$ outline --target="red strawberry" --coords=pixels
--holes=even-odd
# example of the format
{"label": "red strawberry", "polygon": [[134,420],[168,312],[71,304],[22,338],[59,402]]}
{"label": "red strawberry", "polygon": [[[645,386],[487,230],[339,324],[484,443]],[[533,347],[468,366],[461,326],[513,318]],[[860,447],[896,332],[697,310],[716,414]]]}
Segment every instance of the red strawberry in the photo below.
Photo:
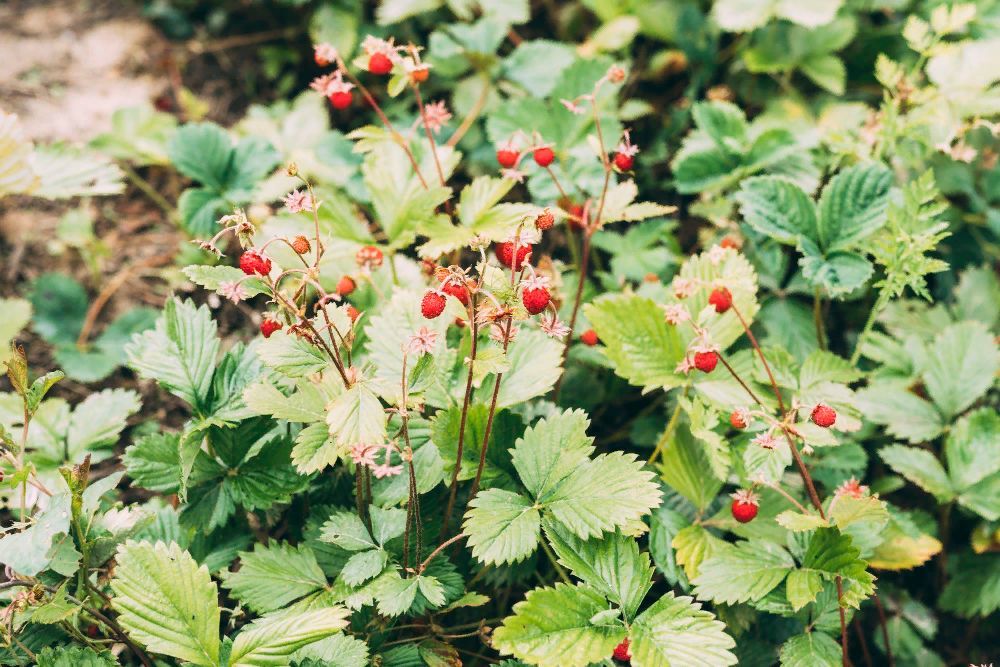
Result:
{"label": "red strawberry", "polygon": [[270,259],[263,255],[260,255],[256,270],[259,275],[266,276],[271,272],[272,264]]}
{"label": "red strawberry", "polygon": [[445,293],[453,296],[459,300],[464,305],[468,305],[469,301],[469,292],[467,287],[453,281],[445,282],[441,287],[441,291]]}
{"label": "red strawberry", "polygon": [[391,72],[393,68],[393,64],[391,60],[386,54],[379,52],[371,54],[369,58],[368,69],[370,73],[378,75],[385,75]]}
{"label": "red strawberry", "polygon": [[626,638],[617,646],[615,648],[613,652],[613,659],[621,661],[629,661],[631,657],[630,648],[630,643],[628,638]]}
{"label": "red strawberry", "polygon": [[360,315],[360,312],[352,305],[348,303],[347,309],[347,313],[352,322],[356,321]]}
{"label": "red strawberry", "polygon": [[524,289],[522,292],[522,303],[528,312],[533,315],[540,313],[544,310],[549,303],[551,298],[548,289],[541,287],[542,288]]}
{"label": "red strawberry", "polygon": [[531,247],[523,243],[518,244],[516,262],[514,258],[514,247],[515,245],[513,241],[508,241],[498,244],[496,252],[499,261],[504,265],[518,271],[524,267],[526,257],[531,253]]}
{"label": "red strawberry", "polygon": [[497,150],[496,155],[497,160],[501,167],[508,169],[512,168],[516,165],[519,158],[519,152],[511,148],[503,147]]}
{"label": "red strawberry", "polygon": [[823,404],[817,404],[811,412],[811,420],[817,425],[824,428],[829,428],[835,423],[837,416],[836,411],[832,408]]}
{"label": "red strawberry", "polygon": [[294,238],[291,244],[295,252],[300,255],[304,255],[310,251],[311,245],[308,239],[304,236],[301,235]]}
{"label": "red strawberry", "polygon": [[709,373],[714,370],[718,362],[718,354],[714,351],[707,351],[705,352],[697,352],[694,356],[694,364],[697,369],[705,373]]}
{"label": "red strawberry", "polygon": [[727,236],[722,239],[719,244],[722,248],[733,249],[739,250],[740,244],[737,238],[728,234]]}
{"label": "red strawberry", "polygon": [[598,343],[599,339],[597,333],[592,329],[588,329],[581,334],[580,339],[585,345],[590,346],[594,346]]}
{"label": "red strawberry", "polygon": [[740,411],[732,411],[729,418],[730,424],[735,428],[741,430],[747,428],[747,423],[744,414]]}
{"label": "red strawberry", "polygon": [[533,153],[534,162],[542,167],[548,167],[554,160],[554,152],[550,147],[545,146],[534,149]]}
{"label": "red strawberry", "polygon": [[335,92],[328,96],[328,98],[334,108],[338,110],[342,110],[347,108],[353,103],[353,94],[349,91],[345,91],[343,92]]}
{"label": "red strawberry", "polygon": [[617,153],[614,157],[614,165],[621,171],[629,171],[632,169],[634,162],[634,157],[622,153]]}
{"label": "red strawberry", "polygon": [[240,269],[247,275],[254,275],[260,260],[259,254],[252,250],[248,250],[241,254],[239,261]]}
{"label": "red strawberry", "polygon": [[545,231],[552,228],[554,224],[554,215],[546,208],[542,213],[537,216],[535,223],[536,228],[540,231]]}
{"label": "red strawberry", "polygon": [[431,290],[425,294],[421,302],[421,312],[424,317],[428,319],[433,319],[439,316],[443,311],[446,304],[446,300],[443,294],[437,291]]}
{"label": "red strawberry", "polygon": [[713,306],[714,306],[717,313],[725,313],[732,305],[732,293],[725,287],[720,287],[712,291],[708,299],[708,303]]}
{"label": "red strawberry", "polygon": [[356,282],[350,277],[345,275],[340,278],[336,286],[336,292],[341,296],[346,296],[352,293],[356,288]]}
{"label": "red strawberry", "polygon": [[383,262],[383,253],[377,247],[370,246],[364,246],[357,251],[356,256],[356,261],[359,266],[368,266],[371,268],[378,268]]}
{"label": "red strawberry", "polygon": [[733,500],[731,507],[732,516],[740,523],[747,523],[751,521],[758,515],[759,503],[754,500],[747,500],[738,498]]}
{"label": "red strawberry", "polygon": [[568,209],[567,209],[571,217],[568,218],[568,223],[571,228],[578,230],[584,229],[585,225],[583,221],[584,210],[584,206],[580,204],[570,204]]}
{"label": "red strawberry", "polygon": [[279,330],[282,328],[282,324],[278,321],[269,317],[265,317],[260,324],[260,332],[265,338],[269,338],[274,332]]}

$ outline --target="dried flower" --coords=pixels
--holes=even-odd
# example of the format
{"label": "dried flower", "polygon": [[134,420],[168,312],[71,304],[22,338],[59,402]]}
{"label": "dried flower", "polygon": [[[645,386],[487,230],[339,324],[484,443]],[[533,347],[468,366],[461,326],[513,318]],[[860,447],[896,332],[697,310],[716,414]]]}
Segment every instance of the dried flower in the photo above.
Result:
{"label": "dried flower", "polygon": [[304,211],[309,212],[313,210],[313,202],[311,196],[306,191],[295,190],[288,194],[284,199],[284,206],[292,213],[296,213]]}
{"label": "dried flower", "polygon": [[409,353],[419,356],[426,354],[432,353],[437,343],[439,335],[437,332],[426,327],[421,327],[418,331],[410,336],[407,341],[406,348]]}

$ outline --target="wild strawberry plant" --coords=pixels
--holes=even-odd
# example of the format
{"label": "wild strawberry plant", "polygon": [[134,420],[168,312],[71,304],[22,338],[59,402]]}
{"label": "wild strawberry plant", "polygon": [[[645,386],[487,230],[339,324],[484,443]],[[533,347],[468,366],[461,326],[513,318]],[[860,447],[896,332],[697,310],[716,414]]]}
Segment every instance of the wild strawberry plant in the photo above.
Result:
{"label": "wild strawberry plant", "polygon": [[[491,4],[483,18],[432,37],[428,50],[369,35],[355,49],[319,42],[312,53],[320,74],[295,102],[251,110],[233,138],[218,125],[169,123],[141,113],[95,143],[135,164],[170,164],[191,182],[177,201],[176,220],[195,241],[182,254],[193,296],[170,295],[153,325],[139,328],[118,351],[159,411],[138,425],[139,394],[110,388],[71,402],[58,396],[60,371],[33,378],[21,347],[6,355],[10,392],[0,396],[4,497],[12,519],[1,537],[3,664],[389,665],[760,665],[943,664],[938,617],[969,620],[969,641],[947,658],[966,659],[978,623],[997,611],[1000,419],[996,412],[1000,286],[991,267],[964,267],[951,281],[946,251],[965,152],[991,107],[945,76],[976,42],[956,42],[976,14],[965,4],[908,20],[902,33],[914,64],[879,58],[875,73],[884,93],[877,109],[835,109],[808,131],[716,98],[696,102],[668,165],[683,207],[713,224],[680,244],[674,206],[656,202],[645,161],[667,161],[631,127],[630,70],[606,58],[576,58],[538,39],[521,45],[492,72],[507,27]],[[798,75],[835,94],[845,88],[839,52],[852,38],[857,16],[837,8],[775,6],[755,12],[721,1],[711,10],[717,31],[748,32],[738,48],[749,72],[774,74],[785,88]],[[491,87],[461,115],[433,95],[470,70],[487,83],[496,75],[525,93],[494,100]],[[989,198],[969,182],[964,192],[990,215]],[[533,52],[552,57],[554,76],[540,76]],[[112,448],[126,428],[128,444],[115,467]],[[908,570],[934,583],[911,587]],[[148,144],[125,129],[147,126]]]}

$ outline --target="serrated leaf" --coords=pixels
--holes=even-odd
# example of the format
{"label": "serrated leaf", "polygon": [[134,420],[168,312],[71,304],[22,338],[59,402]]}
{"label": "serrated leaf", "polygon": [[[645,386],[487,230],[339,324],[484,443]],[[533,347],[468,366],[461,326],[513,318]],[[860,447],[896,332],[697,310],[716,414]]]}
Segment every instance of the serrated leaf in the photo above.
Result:
{"label": "serrated leaf", "polygon": [[964,618],[979,616],[985,617],[1000,609],[1000,554],[966,555],[961,557],[960,566],[956,568],[940,598],[940,607]]}
{"label": "serrated leaf", "polygon": [[111,584],[114,595],[112,605],[119,614],[118,621],[130,636],[154,652],[208,667],[218,665],[220,644],[219,637],[220,610],[217,602],[218,592],[205,566],[199,567],[190,554],[175,544],[154,544],[130,541],[119,547],[116,559],[118,563]]}
{"label": "serrated leaf", "polygon": [[760,600],[783,581],[794,566],[793,558],[782,548],[769,542],[757,541],[742,541],[733,546],[720,549],[717,553],[701,563],[698,576],[693,582],[697,596],[717,602],[734,603]]}
{"label": "serrated leaf", "polygon": [[996,447],[1000,440],[1000,417],[996,410],[985,407],[967,415],[954,424],[945,443],[944,455],[948,465],[948,474],[957,495],[957,501],[962,505],[991,521],[996,521],[1000,516],[1000,460],[996,453]]}
{"label": "serrated leaf", "polygon": [[354,553],[344,565],[340,574],[340,578],[351,587],[357,587],[366,581],[379,575],[383,570],[388,562],[388,555],[382,548]]}
{"label": "serrated leaf", "polygon": [[891,468],[943,502],[948,502],[953,498],[955,492],[946,472],[937,459],[931,452],[915,447],[908,447],[901,445],[892,445],[879,450],[879,455]]}
{"label": "serrated leaf", "polygon": [[777,515],[775,518],[778,524],[791,531],[796,532],[810,531],[822,527],[828,526],[828,522],[817,515],[811,514],[805,514],[792,510],[785,510]]}
{"label": "serrated leaf", "polygon": [[838,667],[841,663],[841,648],[834,639],[824,633],[816,631],[794,636],[783,644],[780,651],[780,667]]}
{"label": "serrated leaf", "polygon": [[376,585],[375,593],[379,613],[388,616],[398,616],[406,612],[412,607],[418,591],[418,577],[403,579],[396,574],[379,581]]}
{"label": "serrated leaf", "polygon": [[711,533],[701,525],[694,524],[681,529],[674,537],[670,546],[677,551],[675,555],[677,563],[684,568],[684,572],[690,581],[698,577],[700,563],[718,553],[719,549],[725,547],[726,543]]}
{"label": "serrated leaf", "polygon": [[[78,566],[78,562],[65,556],[72,554],[77,560],[79,556],[72,547],[74,542],[67,536],[70,529],[70,498],[68,493],[56,493],[49,501],[48,506],[36,515],[32,524],[20,532],[9,532],[0,539],[0,561],[21,575],[34,576],[50,567],[57,568],[60,573],[71,576]],[[56,562],[61,555],[64,562]],[[63,552],[63,548],[68,548],[69,552]]]}
{"label": "serrated leaf", "polygon": [[37,654],[37,667],[115,667],[119,664],[112,654],[104,652],[98,653],[89,647],[79,646],[60,646],[45,648]]}
{"label": "serrated leaf", "polygon": [[154,329],[135,336],[126,348],[129,365],[142,375],[155,380],[197,409],[205,407],[208,396],[219,347],[216,324],[207,306],[196,307],[191,300],[182,301],[175,298],[167,301],[162,315],[157,321]]}
{"label": "serrated leaf", "polygon": [[265,365],[289,377],[296,378],[304,377],[318,373],[330,367],[330,361],[324,355],[321,349],[283,331],[279,331],[262,341],[256,348],[257,355]]}
{"label": "serrated leaf", "polygon": [[824,250],[849,249],[858,241],[873,233],[885,224],[890,190],[893,180],[891,171],[880,163],[870,163],[847,168],[837,174],[824,189],[819,201],[820,221],[818,243]]}
{"label": "serrated leaf", "polygon": [[800,236],[819,242],[819,220],[816,207],[808,195],[797,185],[783,178],[772,176],[761,176],[745,179],[741,184],[741,188],[734,197],[740,206],[740,212],[748,224],[756,230],[782,243],[795,244]]}
{"label": "serrated leaf", "polygon": [[258,613],[265,613],[279,609],[296,600],[323,589],[328,583],[311,550],[306,546],[293,547],[287,543],[273,542],[267,545],[257,544],[252,552],[239,552],[240,570],[224,574],[223,584],[237,600]]}
{"label": "serrated leaf", "polygon": [[929,347],[923,377],[930,397],[946,417],[954,417],[967,408],[993,384],[997,373],[1000,369],[1000,351],[992,334],[979,322],[963,322],[949,326],[937,335]]}
{"label": "serrated leaf", "polygon": [[593,451],[593,438],[588,436],[586,432],[590,422],[583,410],[568,410],[539,421],[525,430],[523,436],[517,440],[512,452],[511,459],[525,487],[535,498],[544,499],[570,474],[587,460]]}
{"label": "serrated leaf", "polygon": [[736,664],[738,658],[729,650],[735,647],[735,642],[725,631],[725,625],[709,612],[701,609],[701,604],[686,596],[675,597],[673,592],[669,592],[637,617],[629,632],[631,659],[631,664],[637,667],[656,667],[663,665],[682,667],[710,666],[719,667]]}
{"label": "serrated leaf", "polygon": [[860,559],[860,551],[853,545],[850,535],[840,533],[837,528],[820,528],[812,536],[802,563],[802,569],[815,571],[829,579],[839,575],[843,578],[844,584],[843,606],[858,609],[861,602],[873,593],[875,589],[874,583],[875,577],[867,571],[867,563]]}
{"label": "serrated leaf", "polygon": [[786,583],[786,596],[793,609],[797,611],[815,600],[817,595],[823,588],[822,580],[819,573],[805,570],[794,570],[788,576]]}
{"label": "serrated leaf", "polygon": [[323,525],[321,539],[348,551],[362,551],[378,547],[356,512],[346,511],[339,511],[333,513]]}
{"label": "serrated leaf", "polygon": [[606,608],[607,604],[601,594],[583,585],[573,586],[557,583],[554,588],[540,588],[528,592],[524,600],[515,604],[513,608],[514,614],[506,619],[493,633],[493,645],[502,654],[508,654],[541,667],[582,667],[607,657],[625,636],[625,628],[619,625],[594,626],[590,622],[591,618]]}
{"label": "serrated leaf", "polygon": [[855,393],[858,408],[861,409],[866,419],[886,426],[886,431],[893,436],[915,443],[930,440],[939,435],[943,427],[941,416],[929,402],[904,389],[887,384],[877,383]]}
{"label": "serrated leaf", "polygon": [[302,647],[327,637],[348,626],[348,611],[340,606],[294,613],[278,613],[258,619],[241,630],[233,642],[228,664],[232,667],[281,667],[289,664],[289,656]]}
{"label": "serrated leaf", "polygon": [[712,474],[706,474],[711,468],[707,453],[695,440],[687,424],[681,423],[675,428],[671,439],[663,450],[661,462],[659,467],[660,475],[664,482],[700,510],[704,510],[715,498],[723,482]]}
{"label": "serrated leaf", "polygon": [[347,447],[357,444],[375,444],[384,442],[386,435],[386,418],[382,404],[376,394],[364,383],[359,382],[340,394],[329,407],[326,418],[330,431],[338,446]]}
{"label": "serrated leaf", "polygon": [[530,500],[516,493],[496,488],[481,491],[469,504],[470,509],[465,516],[463,530],[468,536],[468,542],[474,556],[482,562],[488,564],[512,563],[522,560],[532,553],[537,545],[540,531],[540,512]]}

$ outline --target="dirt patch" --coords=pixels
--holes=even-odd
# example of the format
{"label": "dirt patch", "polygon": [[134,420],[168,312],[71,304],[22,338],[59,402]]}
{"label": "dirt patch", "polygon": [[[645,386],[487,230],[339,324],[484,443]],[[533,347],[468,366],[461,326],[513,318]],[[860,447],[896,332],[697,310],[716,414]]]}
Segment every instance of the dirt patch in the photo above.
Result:
{"label": "dirt patch", "polygon": [[83,142],[110,128],[111,115],[116,109],[151,101],[167,87],[163,73],[156,71],[157,56],[168,48],[166,40],[125,2],[98,3],[75,0],[55,0],[48,2],[11,2],[0,4],[0,70],[0,98],[6,111],[18,113],[26,135],[33,140]]}

